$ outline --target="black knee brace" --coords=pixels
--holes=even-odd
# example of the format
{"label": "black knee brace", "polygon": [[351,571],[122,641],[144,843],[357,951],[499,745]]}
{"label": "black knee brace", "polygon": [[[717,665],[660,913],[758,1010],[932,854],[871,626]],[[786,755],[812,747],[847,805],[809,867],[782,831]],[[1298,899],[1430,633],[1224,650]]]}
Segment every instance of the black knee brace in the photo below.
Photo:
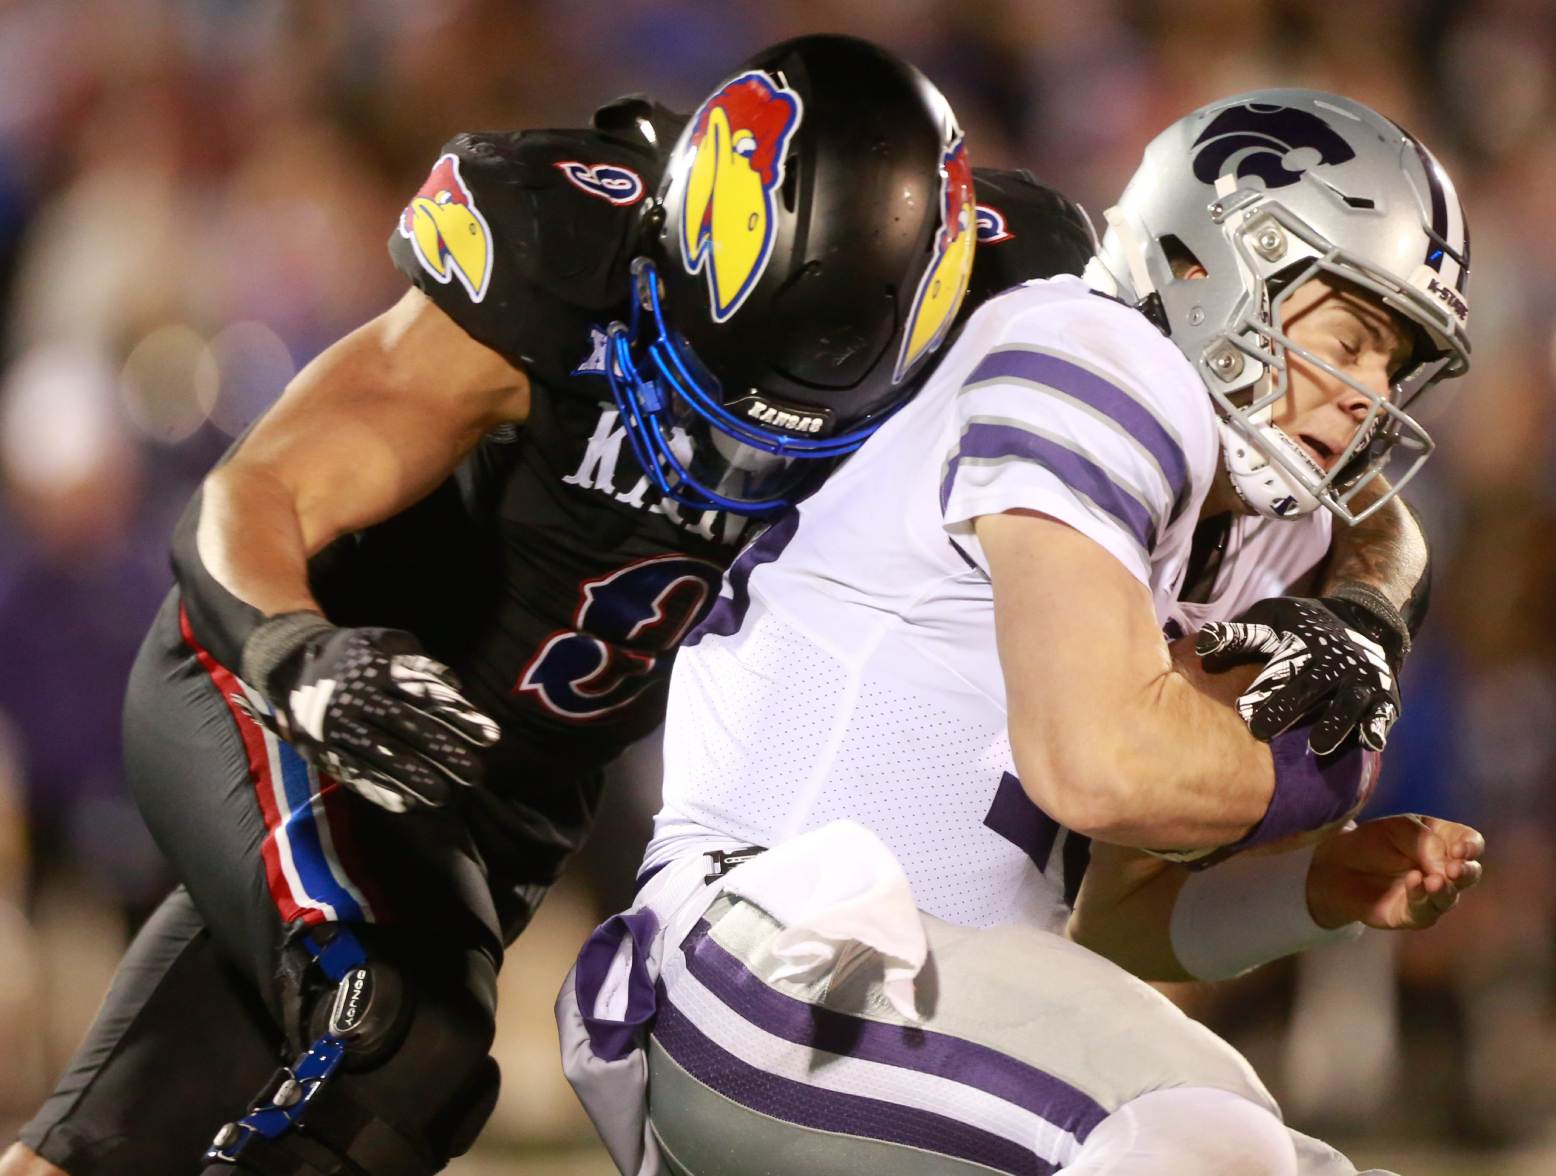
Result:
{"label": "black knee brace", "polygon": [[472,984],[464,970],[391,963],[367,954],[351,929],[337,925],[304,939],[319,970],[333,982],[333,989],[319,995],[303,1022],[312,1041],[293,1064],[278,1070],[242,1118],[220,1129],[205,1156],[207,1176],[243,1171],[271,1176],[427,1176],[470,1147],[495,1104],[500,1076],[490,1053],[494,1016],[484,975]]}

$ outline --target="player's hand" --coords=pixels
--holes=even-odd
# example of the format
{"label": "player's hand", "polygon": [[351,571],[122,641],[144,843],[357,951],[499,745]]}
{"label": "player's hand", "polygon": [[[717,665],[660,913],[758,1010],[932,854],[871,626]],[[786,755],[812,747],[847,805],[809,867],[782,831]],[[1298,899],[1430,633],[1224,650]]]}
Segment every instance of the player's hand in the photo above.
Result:
{"label": "player's hand", "polygon": [[[339,628],[309,614],[289,614],[267,622],[254,636],[265,639],[269,626],[275,639],[260,642],[262,680],[254,682],[274,708],[272,715],[255,715],[289,741],[305,759],[371,801],[393,812],[447,803],[455,787],[478,785],[483,772],[478,752],[498,742],[499,726],[463,696],[457,679],[445,666],[425,655],[414,636],[404,631],[374,628]],[[249,666],[253,637],[245,649],[245,669]]]}
{"label": "player's hand", "polygon": [[1398,675],[1408,648],[1408,635],[1356,600],[1333,597],[1310,599],[1285,597],[1263,600],[1230,622],[1210,622],[1199,631],[1195,648],[1211,673],[1257,660],[1266,664],[1237,701],[1237,708],[1255,737],[1266,742],[1322,706],[1308,743],[1317,755],[1338,749],[1354,729],[1362,745],[1380,752],[1400,711]]}
{"label": "player's hand", "polygon": [[1401,815],[1376,819],[1344,830],[1322,841],[1315,849],[1306,884],[1309,911],[1321,926],[1334,927],[1357,921],[1378,929],[1421,929],[1431,926],[1456,904],[1461,894],[1481,881],[1484,837],[1469,826],[1432,817]]}

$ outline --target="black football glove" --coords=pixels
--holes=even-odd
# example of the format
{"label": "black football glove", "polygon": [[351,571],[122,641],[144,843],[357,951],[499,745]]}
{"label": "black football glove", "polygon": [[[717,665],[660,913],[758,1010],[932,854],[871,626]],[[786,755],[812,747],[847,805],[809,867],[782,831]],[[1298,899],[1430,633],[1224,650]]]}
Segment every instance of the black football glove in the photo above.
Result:
{"label": "black football glove", "polygon": [[1411,642],[1404,622],[1383,596],[1362,585],[1345,585],[1334,595],[1316,599],[1281,597],[1260,601],[1231,622],[1210,622],[1199,631],[1195,649],[1211,672],[1262,659],[1267,664],[1236,702],[1239,712],[1256,738],[1268,741],[1326,703],[1310,734],[1309,745],[1317,755],[1337,751],[1354,729],[1362,746],[1380,752],[1400,712],[1399,673]]}
{"label": "black football glove", "polygon": [[273,714],[254,714],[255,719],[275,731],[321,772],[333,776],[365,798],[393,812],[446,805],[456,786],[476,786],[482,779],[479,751],[498,742],[499,726],[464,697],[452,672],[426,655],[411,633],[381,628],[338,628],[313,613],[299,612],[272,617],[252,633],[243,648],[243,678],[262,693],[273,708]]}

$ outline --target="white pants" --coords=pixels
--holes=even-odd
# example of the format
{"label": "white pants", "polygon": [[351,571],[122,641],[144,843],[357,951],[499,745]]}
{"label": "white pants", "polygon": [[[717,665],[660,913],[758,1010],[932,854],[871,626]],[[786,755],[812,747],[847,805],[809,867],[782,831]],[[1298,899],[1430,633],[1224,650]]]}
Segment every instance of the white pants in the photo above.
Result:
{"label": "white pants", "polygon": [[[924,916],[930,958],[915,982],[916,1018],[899,1013],[884,996],[878,956],[868,950],[844,950],[823,974],[796,979],[770,949],[782,927],[755,903],[699,886],[705,858],[675,862],[645,891],[632,933],[595,952],[596,962],[613,961],[615,983],[566,985],[558,1005],[566,1067],[622,1171],[630,1176],[816,1176],[889,1171],[895,1176],[1051,1175],[1172,1176],[1354,1176],[1343,1157],[1286,1129],[1269,1094],[1237,1051],[1115,965],[1059,936],[1029,928],[964,929]],[[653,1028],[634,1053],[611,1041],[609,1003],[628,1021],[645,1024],[642,993],[653,991]],[[646,1087],[648,1113],[633,1115]]]}
{"label": "white pants", "polygon": [[1295,1176],[1298,1170],[1294,1147],[1285,1125],[1267,1110],[1232,1092],[1204,1087],[1182,1087],[1149,1092],[1119,1107],[1093,1131],[1074,1160],[1061,1170],[1068,1176],[1129,1176],[1156,1173],[1162,1176],[1232,1176],[1252,1172]]}

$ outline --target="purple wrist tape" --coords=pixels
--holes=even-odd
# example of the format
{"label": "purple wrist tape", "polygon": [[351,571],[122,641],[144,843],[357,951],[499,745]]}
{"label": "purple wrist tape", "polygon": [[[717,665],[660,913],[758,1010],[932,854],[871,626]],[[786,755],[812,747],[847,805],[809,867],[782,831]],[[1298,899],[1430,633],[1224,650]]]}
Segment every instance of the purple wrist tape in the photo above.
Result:
{"label": "purple wrist tape", "polygon": [[1346,750],[1329,755],[1317,756],[1308,745],[1312,724],[1305,724],[1277,735],[1269,744],[1274,762],[1275,787],[1264,816],[1243,839],[1187,864],[1196,870],[1208,867],[1244,850],[1271,843],[1336,822],[1366,802],[1376,783],[1381,756],[1352,742]]}
{"label": "purple wrist tape", "polygon": [[1292,835],[1317,829],[1345,817],[1368,797],[1377,778],[1378,754],[1354,744],[1340,753],[1318,756],[1309,747],[1310,724],[1288,730],[1269,742],[1274,762],[1275,787],[1264,817],[1236,847],[1242,849],[1277,841]]}

